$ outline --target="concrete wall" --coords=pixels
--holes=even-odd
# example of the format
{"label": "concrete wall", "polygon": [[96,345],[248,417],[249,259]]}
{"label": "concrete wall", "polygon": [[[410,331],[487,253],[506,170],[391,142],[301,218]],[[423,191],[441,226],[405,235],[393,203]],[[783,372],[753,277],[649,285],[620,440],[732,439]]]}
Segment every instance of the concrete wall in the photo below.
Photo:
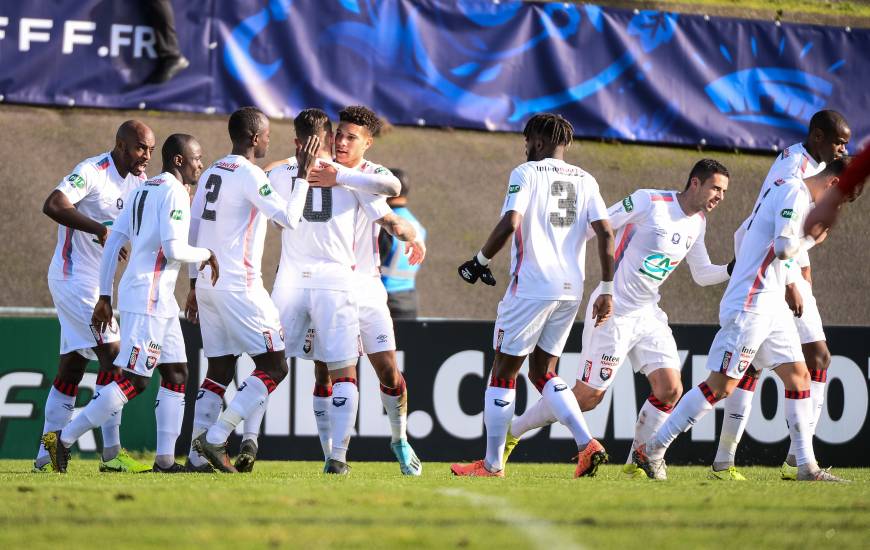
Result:
{"label": "concrete wall", "polygon": [[[507,282],[507,249],[497,257],[492,268],[499,282],[496,288],[466,285],[459,279],[455,268],[479,249],[498,218],[510,170],[524,160],[523,141],[520,135],[398,127],[377,141],[367,157],[376,162],[405,169],[412,179],[411,208],[429,231],[427,260],[419,275],[421,315],[437,317],[492,319]],[[2,105],[0,111],[0,185],[2,200],[0,254],[5,259],[0,275],[0,306],[51,306],[45,275],[56,240],[56,224],[41,213],[42,202],[54,187],[80,160],[111,149],[117,127],[124,119],[138,117],[154,128],[160,148],[164,137],[173,132],[193,133],[201,142],[209,162],[229,152],[225,117],[159,113],[45,109]],[[708,218],[707,243],[713,262],[724,263],[732,258],[732,233],[749,211],[773,157],[642,146],[581,142],[570,148],[567,160],[584,168],[597,178],[608,205],[640,187],[681,188],[693,163],[706,155],[718,159],[730,169],[732,177],[726,200]],[[863,213],[867,198],[859,200],[823,245],[811,252],[816,291],[825,323],[870,325],[870,279],[864,271],[870,258],[870,219]],[[688,268],[681,268],[664,284],[662,304],[673,323],[715,323],[723,286],[702,289],[692,283]],[[289,121],[272,121],[272,148],[264,163],[290,155],[292,125]],[[273,232],[268,238],[263,270],[269,286],[278,260],[279,241]],[[593,242],[587,257],[588,291],[599,275]],[[159,157],[153,161],[149,174],[160,172]],[[179,297],[186,287],[179,284]]]}

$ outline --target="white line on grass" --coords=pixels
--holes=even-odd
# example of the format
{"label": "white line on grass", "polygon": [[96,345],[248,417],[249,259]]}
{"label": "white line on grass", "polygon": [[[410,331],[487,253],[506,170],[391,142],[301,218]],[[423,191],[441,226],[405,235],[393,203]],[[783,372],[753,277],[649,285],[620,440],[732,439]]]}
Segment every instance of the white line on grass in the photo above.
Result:
{"label": "white line on grass", "polygon": [[534,547],[543,550],[550,550],[557,548],[568,550],[583,550],[583,546],[577,544],[572,541],[569,533],[544,518],[531,516],[512,506],[508,499],[484,495],[457,488],[449,488],[439,490],[443,495],[462,498],[477,506],[485,506],[496,518],[507,526],[514,527],[525,536]]}

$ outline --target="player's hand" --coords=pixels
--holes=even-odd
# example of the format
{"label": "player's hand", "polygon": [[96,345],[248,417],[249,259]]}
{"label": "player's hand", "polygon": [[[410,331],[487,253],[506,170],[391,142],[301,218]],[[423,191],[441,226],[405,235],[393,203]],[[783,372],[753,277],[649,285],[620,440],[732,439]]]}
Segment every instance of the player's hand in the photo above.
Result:
{"label": "player's hand", "polygon": [[410,265],[417,265],[423,262],[426,254],[426,248],[424,242],[417,240],[405,242],[405,254],[409,256],[408,260]]}
{"label": "player's hand", "polygon": [[309,172],[307,180],[311,187],[323,187],[325,188],[337,186],[337,178],[338,170],[336,166],[329,162],[324,162],[322,159],[314,165]]}
{"label": "player's hand", "polygon": [[485,284],[491,286],[496,286],[496,281],[488,266],[484,266],[478,262],[477,258],[475,257],[470,260],[462,264],[458,269],[458,273],[463,280],[470,284],[474,284],[479,279]]}
{"label": "player's hand", "polygon": [[185,305],[185,316],[188,321],[194,324],[198,324],[198,306],[196,296],[195,287],[189,290]]}
{"label": "player's hand", "polygon": [[101,234],[96,235],[96,241],[102,248],[105,244],[111,231],[108,226],[102,225],[103,229]]}
{"label": "player's hand", "polygon": [[728,275],[731,276],[733,272],[734,267],[736,263],[736,258],[734,258],[727,264],[726,268]]}
{"label": "player's hand", "polygon": [[127,260],[129,255],[128,250],[126,247],[122,247],[119,251],[119,256],[118,254],[119,261],[124,262]]}
{"label": "player's hand", "polygon": [[310,171],[316,162],[320,147],[320,139],[316,136],[309,136],[303,145],[296,150],[296,156],[298,167],[297,177],[308,180]]}
{"label": "player's hand", "polygon": [[595,327],[601,326],[611,317],[613,306],[611,294],[600,294],[593,304],[592,313],[592,317],[595,318]]}
{"label": "player's hand", "polygon": [[92,326],[100,333],[106,332],[107,327],[112,326],[113,316],[113,310],[110,298],[106,296],[100,296],[94,308],[91,321]]}
{"label": "player's hand", "polygon": [[802,296],[797,288],[796,284],[793,283],[786,285],[785,299],[789,308],[793,313],[795,317],[801,317],[803,312],[803,301]]}
{"label": "player's hand", "polygon": [[213,287],[215,285],[219,277],[219,268],[217,259],[213,251],[210,250],[211,254],[209,258],[205,261],[200,264],[199,270],[201,271],[207,266],[211,267],[211,282]]}

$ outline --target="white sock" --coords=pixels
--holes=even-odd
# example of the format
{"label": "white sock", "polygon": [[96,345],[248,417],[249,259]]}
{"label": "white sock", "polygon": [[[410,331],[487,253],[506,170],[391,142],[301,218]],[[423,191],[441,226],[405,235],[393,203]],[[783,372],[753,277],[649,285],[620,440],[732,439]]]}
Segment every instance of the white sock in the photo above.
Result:
{"label": "white sock", "polygon": [[343,462],[347,461],[346,457],[350,439],[353,432],[356,421],[359,397],[358,387],[354,378],[339,378],[333,384],[329,411],[330,427],[332,438],[332,447],[330,458]]}
{"label": "white sock", "polygon": [[271,389],[275,388],[275,384],[268,375],[256,369],[243,383],[239,388],[233,400],[215,423],[208,429],[206,440],[212,444],[220,444],[226,442],[230,434],[243,419],[247,418],[259,407],[264,407]]}
{"label": "white sock", "polygon": [[[117,455],[121,448],[120,431],[120,426],[122,417],[122,413],[119,409],[118,413],[107,418],[105,422],[100,426],[102,435],[103,446],[102,455],[104,461],[112,459]],[[99,393],[109,386],[107,385],[95,385],[95,394]]]}
{"label": "white sock", "polygon": [[[71,420],[75,405],[76,399],[75,393],[69,395],[60,391],[55,386],[51,386],[45,406],[43,434],[63,429]],[[36,461],[36,466],[41,467],[51,461],[48,452],[40,441],[40,445]],[[61,383],[65,390],[67,385]]]}
{"label": "white sock", "polygon": [[331,456],[332,446],[330,415],[332,390],[332,386],[324,386],[315,384],[313,400],[313,411],[318,433],[325,460]]}
{"label": "white sock", "polygon": [[713,467],[716,471],[724,470],[734,465],[737,448],[747,425],[751,411],[754,392],[737,387],[726,399],[724,405],[725,412],[722,427],[720,432],[717,452],[714,460]]}
{"label": "white sock", "polygon": [[499,379],[512,387],[488,386],[485,393],[484,418],[487,439],[486,454],[484,464],[490,471],[498,471],[503,469],[502,461],[508,428],[511,422],[515,408],[515,380],[509,380]]}
{"label": "white sock", "polygon": [[813,430],[813,405],[810,395],[810,391],[785,391],[785,413],[797,466],[807,466],[811,468],[815,467],[816,462],[812,446]]}
{"label": "white sock", "polygon": [[715,400],[711,391],[704,381],[684,395],[668,418],[650,439],[647,445],[647,450],[649,458],[658,459],[663,458],[666,450],[679,434],[687,430],[708,413],[713,410],[713,404]]}
{"label": "white sock", "polygon": [[[171,389],[162,385],[158,391],[156,401],[155,412],[157,435],[156,463],[165,469],[175,462],[175,452],[176,442],[181,432],[185,404],[184,385],[179,385]],[[174,391],[178,389],[182,391]]]}
{"label": "white sock", "polygon": [[556,418],[570,430],[579,449],[583,449],[588,444],[592,437],[575,396],[563,379],[556,376],[549,379],[542,388],[542,400]]}
{"label": "white sock", "polygon": [[510,426],[510,431],[512,435],[518,438],[527,432],[533,429],[543,427],[557,422],[557,419],[549,407],[544,403],[543,399],[539,399],[535,404],[527,408],[523,414],[513,419]]}
{"label": "white sock", "polygon": [[380,387],[380,395],[382,403],[388,417],[391,429],[391,442],[394,443],[400,440],[407,439],[406,431],[407,427],[407,392],[404,378],[400,376],[400,384],[395,388],[390,388],[381,384]]}
{"label": "white sock", "polygon": [[64,446],[71,447],[83,434],[97,426],[104,425],[110,417],[119,415],[124,405],[128,402],[128,398],[119,386],[117,381],[102,387],[97,397],[91,400],[85,408],[64,428],[61,434],[61,441]]}
{"label": "white sock", "polygon": [[[638,445],[645,442],[650,439],[655,432],[661,427],[668,418],[674,407],[666,405],[658,400],[654,395],[650,395],[641,408],[639,412],[635,427],[635,434],[631,449],[633,450]],[[632,460],[630,451],[628,461]]]}
{"label": "white sock", "polygon": [[[195,439],[205,432],[215,423],[221,412],[223,403],[223,397],[226,387],[207,378],[203,382],[198,393],[195,408],[191,440]],[[191,447],[189,451],[188,459],[195,466],[200,466],[208,462]]]}
{"label": "white sock", "polygon": [[252,440],[256,445],[258,442],[258,436],[261,430],[264,416],[268,406],[268,398],[262,405],[258,407],[247,417],[243,420],[243,435],[242,440]]}

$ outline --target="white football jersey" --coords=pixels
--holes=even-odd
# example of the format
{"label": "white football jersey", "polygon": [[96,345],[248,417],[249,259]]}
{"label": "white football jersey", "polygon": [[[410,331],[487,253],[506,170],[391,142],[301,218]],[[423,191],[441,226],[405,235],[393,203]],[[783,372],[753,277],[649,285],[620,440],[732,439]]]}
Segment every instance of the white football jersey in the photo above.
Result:
{"label": "white football jersey", "polygon": [[786,280],[786,261],[777,259],[774,250],[774,240],[780,236],[799,238],[803,235],[803,220],[809,211],[811,199],[808,189],[800,178],[792,177],[776,183],[765,194],[748,223],[736,256],[736,261],[730,281],[720,304],[720,311],[737,311],[741,310],[760,313],[781,313],[786,306],[784,295]]}
{"label": "white football jersey", "polygon": [[660,299],[659,288],[685,257],[689,263],[701,266],[711,264],[705,245],[706,219],[704,213],[700,212],[688,217],[679,205],[676,191],[641,189],[610,207],[607,212],[615,235],[614,313],[625,315],[642,312],[658,303]]}
{"label": "white football jersey", "polygon": [[[124,199],[130,191],[140,185],[146,178],[144,174],[140,176],[129,173],[125,179],[121,177],[109,152],[85,160],[76,166],[72,173],[63,179],[56,188],[64,194],[80,213],[106,226],[112,226],[124,206]],[[64,280],[72,278],[98,286],[100,261],[102,252],[102,248],[95,235],[58,225],[58,240],[48,273],[48,279]]]}
{"label": "white football jersey", "polygon": [[[191,207],[191,217],[199,219],[196,239],[191,245],[211,249],[216,255],[220,271],[219,279],[213,288],[217,290],[242,290],[262,284],[261,264],[268,219],[287,208],[287,202],[275,192],[263,170],[242,156],[231,154],[215,162],[201,175]],[[207,266],[200,273],[199,278],[211,286],[211,268]]]}
{"label": "white football jersey", "polygon": [[129,194],[126,201],[127,206],[116,221],[115,230],[126,234],[131,243],[131,249],[118,290],[118,310],[167,318],[178,315],[179,309],[174,293],[177,278],[181,262],[168,261],[161,243],[175,239],[187,244],[190,220],[190,201],[188,193],[180,182],[170,173],[163,173],[149,180]]}
{"label": "white football jersey", "polygon": [[[374,210],[375,196],[358,193],[341,186],[329,188],[309,187],[301,222],[295,230],[283,230],[280,263],[274,286],[278,288],[285,286],[301,288],[318,288],[338,290],[350,290],[353,286],[356,257],[354,247],[355,231],[358,220],[378,213]],[[288,163],[271,170],[268,177],[276,191],[285,198],[289,199],[298,171],[298,166],[295,158],[290,158]]]}
{"label": "white football jersey", "polygon": [[[355,271],[359,277],[380,277],[380,255],[378,247],[378,237],[382,227],[375,222],[392,211],[387,202],[386,197],[374,195],[372,204],[366,210],[366,216],[362,216],[358,219],[355,230],[355,248],[356,264]],[[364,159],[356,169],[364,173],[372,174],[389,172],[388,168]],[[365,192],[359,195],[366,196]]]}
{"label": "white football jersey", "polygon": [[502,210],[502,216],[509,211],[515,211],[523,215],[522,222],[515,233],[511,248],[510,283],[507,292],[520,297],[547,300],[580,300],[583,292],[585,257],[586,231],[591,222],[608,219],[605,205],[601,197],[597,181],[588,173],[561,160],[549,158],[539,161],[527,162],[514,169],[510,177],[507,195]]}

